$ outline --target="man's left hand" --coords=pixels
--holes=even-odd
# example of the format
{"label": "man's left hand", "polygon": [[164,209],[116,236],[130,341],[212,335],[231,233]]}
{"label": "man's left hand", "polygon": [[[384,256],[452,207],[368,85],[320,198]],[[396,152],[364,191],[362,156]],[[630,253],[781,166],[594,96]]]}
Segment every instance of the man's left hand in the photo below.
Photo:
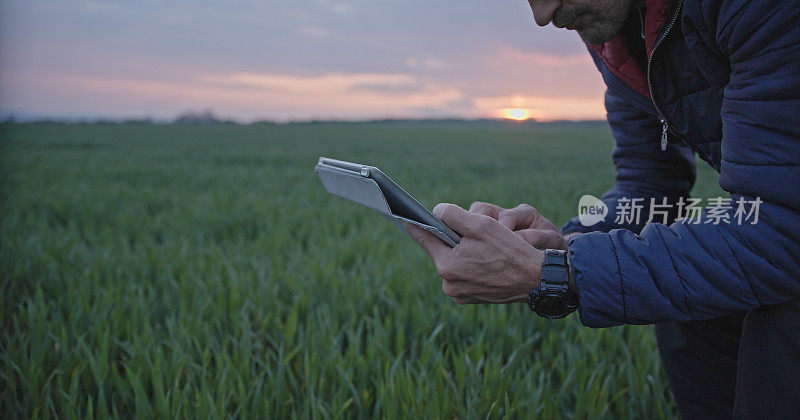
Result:
{"label": "man's left hand", "polygon": [[532,288],[537,287],[540,281],[541,266],[545,253],[535,248],[492,217],[470,212],[454,204],[438,204],[432,212],[452,229],[462,235],[460,243],[451,249],[438,238],[422,229],[410,224],[405,224],[409,234],[428,254],[433,261],[438,273],[443,279],[442,290],[458,304],[477,303],[507,303],[524,301]]}

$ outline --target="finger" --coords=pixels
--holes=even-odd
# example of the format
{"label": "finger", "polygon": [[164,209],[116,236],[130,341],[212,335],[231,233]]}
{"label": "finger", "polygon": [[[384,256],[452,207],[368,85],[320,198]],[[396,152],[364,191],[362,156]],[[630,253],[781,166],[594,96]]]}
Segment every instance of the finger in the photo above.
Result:
{"label": "finger", "polygon": [[496,220],[498,219],[500,211],[505,210],[502,208],[494,204],[485,202],[481,202],[477,201],[472,203],[469,209],[470,212],[485,215],[491,217]]}
{"label": "finger", "polygon": [[462,236],[476,238],[485,235],[487,227],[492,223],[497,223],[491,217],[469,212],[466,210],[454,204],[446,203],[440,203],[433,209],[433,213],[449,227],[457,232]]}
{"label": "finger", "polygon": [[470,296],[464,293],[466,285],[460,282],[450,281],[443,278],[442,285],[442,290],[444,294],[452,298],[453,298],[454,302],[460,304],[465,304],[482,303],[482,301],[472,296]]}
{"label": "finger", "polygon": [[538,213],[535,208],[534,208],[528,204],[520,204],[512,209],[504,210],[500,212],[497,220],[502,224],[512,230],[515,230],[529,228],[537,217]]}
{"label": "finger", "polygon": [[565,249],[565,242],[563,237],[559,232],[552,230],[523,229],[514,232],[529,244],[539,249]]}
{"label": "finger", "polygon": [[445,243],[434,235],[417,226],[407,222],[404,222],[405,228],[408,234],[429,256],[436,265],[437,261],[441,261],[451,250]]}
{"label": "finger", "polygon": [[482,301],[477,299],[472,298],[468,298],[454,297],[453,300],[456,303],[460,305],[471,304],[479,304],[486,303]]}

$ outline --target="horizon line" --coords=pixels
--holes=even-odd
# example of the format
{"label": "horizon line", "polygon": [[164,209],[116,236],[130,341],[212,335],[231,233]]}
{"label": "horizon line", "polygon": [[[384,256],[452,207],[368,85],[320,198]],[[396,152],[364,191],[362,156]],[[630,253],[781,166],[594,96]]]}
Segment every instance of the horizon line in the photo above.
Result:
{"label": "horizon line", "polygon": [[414,122],[427,123],[459,122],[470,123],[479,123],[483,122],[504,123],[511,125],[568,123],[607,123],[606,119],[544,119],[530,118],[519,120],[497,117],[399,117],[377,118],[355,118],[351,119],[321,118],[279,120],[266,118],[244,121],[232,118],[224,118],[202,119],[188,118],[184,115],[173,118],[139,117],[93,117],[89,116],[73,117],[39,116],[21,117],[11,114],[0,117],[0,124],[26,124],[45,123],[68,124],[120,124],[185,125],[282,125],[305,124],[358,124],[381,123],[410,123]]}

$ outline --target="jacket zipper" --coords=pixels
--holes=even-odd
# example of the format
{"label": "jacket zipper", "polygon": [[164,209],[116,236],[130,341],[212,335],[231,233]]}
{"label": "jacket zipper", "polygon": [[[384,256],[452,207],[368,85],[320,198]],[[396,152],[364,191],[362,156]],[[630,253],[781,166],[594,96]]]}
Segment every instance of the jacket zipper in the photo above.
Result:
{"label": "jacket zipper", "polygon": [[659,36],[655,42],[648,58],[646,75],[650,97],[656,111],[659,116],[662,125],[661,140],[660,146],[662,151],[666,150],[668,142],[668,134],[669,124],[657,104],[654,97],[651,81],[651,65],[656,49],[667,35],[675,24],[680,13],[683,1],[679,0],[670,22],[665,31]]}

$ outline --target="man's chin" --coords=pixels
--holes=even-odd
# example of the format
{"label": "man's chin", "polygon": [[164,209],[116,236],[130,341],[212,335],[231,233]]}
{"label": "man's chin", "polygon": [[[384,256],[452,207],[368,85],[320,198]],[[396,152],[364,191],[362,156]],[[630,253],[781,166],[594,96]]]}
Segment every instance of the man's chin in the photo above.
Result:
{"label": "man's chin", "polygon": [[576,31],[584,42],[588,44],[600,45],[613,39],[619,30],[619,28],[610,28],[603,26],[592,26],[585,29],[576,29]]}

